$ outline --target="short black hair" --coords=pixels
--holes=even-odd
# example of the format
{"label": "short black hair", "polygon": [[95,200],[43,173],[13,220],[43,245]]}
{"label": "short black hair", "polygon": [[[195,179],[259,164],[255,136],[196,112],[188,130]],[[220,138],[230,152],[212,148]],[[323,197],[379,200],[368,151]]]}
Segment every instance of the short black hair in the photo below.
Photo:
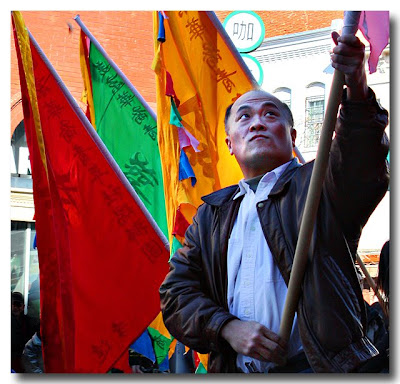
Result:
{"label": "short black hair", "polygon": [[390,241],[386,241],[381,250],[378,268],[377,285],[384,293],[387,299],[389,298],[389,269]]}
{"label": "short black hair", "polygon": [[285,113],[286,113],[288,122],[291,128],[295,127],[294,126],[294,121],[292,113],[289,107],[286,103],[282,102],[281,103],[281,104]]}
{"label": "short black hair", "polygon": [[[290,126],[290,128],[294,128],[294,121],[292,113],[288,105],[278,99],[277,99],[280,103],[287,118],[287,120]],[[225,130],[226,134],[229,134],[228,123],[229,118],[230,116],[232,107],[234,103],[231,103],[227,108],[225,113],[224,122]]]}
{"label": "short black hair", "polygon": [[21,303],[24,303],[24,298],[22,294],[22,293],[15,291],[16,292],[12,292],[11,298],[13,302],[14,301]]}
{"label": "short black hair", "polygon": [[227,135],[229,133],[228,124],[228,120],[230,116],[231,110],[234,103],[233,103],[229,105],[226,110],[225,115],[224,121],[225,131]]}

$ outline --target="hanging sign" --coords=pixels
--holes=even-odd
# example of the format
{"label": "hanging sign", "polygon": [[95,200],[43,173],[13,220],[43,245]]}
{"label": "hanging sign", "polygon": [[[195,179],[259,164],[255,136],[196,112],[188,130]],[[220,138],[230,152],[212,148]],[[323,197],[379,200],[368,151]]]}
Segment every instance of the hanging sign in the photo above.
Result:
{"label": "hanging sign", "polygon": [[241,56],[243,60],[249,69],[259,85],[261,86],[263,82],[263,78],[264,76],[262,67],[258,60],[254,57],[248,54],[242,52]]}
{"label": "hanging sign", "polygon": [[249,52],[254,50],[261,45],[265,36],[265,29],[264,24],[259,15],[252,11],[236,11],[229,14],[226,18],[223,23],[224,28],[239,52]]}

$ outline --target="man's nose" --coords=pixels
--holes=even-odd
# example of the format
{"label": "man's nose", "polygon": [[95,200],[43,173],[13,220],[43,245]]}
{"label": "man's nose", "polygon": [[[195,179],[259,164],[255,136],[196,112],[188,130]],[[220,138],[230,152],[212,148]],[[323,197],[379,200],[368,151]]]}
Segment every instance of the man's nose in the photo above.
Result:
{"label": "man's nose", "polygon": [[267,129],[266,125],[265,124],[262,120],[260,116],[256,115],[252,119],[250,127],[250,131],[262,131]]}

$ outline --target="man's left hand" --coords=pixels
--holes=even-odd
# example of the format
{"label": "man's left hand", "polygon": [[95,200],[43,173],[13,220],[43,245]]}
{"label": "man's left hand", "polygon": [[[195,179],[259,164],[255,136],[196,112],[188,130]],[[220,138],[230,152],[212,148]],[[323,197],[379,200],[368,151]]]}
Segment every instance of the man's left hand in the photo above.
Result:
{"label": "man's left hand", "polygon": [[345,77],[345,83],[348,88],[348,98],[354,100],[361,100],[366,98],[368,94],[368,89],[365,70],[365,46],[356,36],[348,35],[339,36],[337,32],[333,32],[332,37],[336,45],[333,50],[331,58],[332,60],[332,66],[336,69],[344,73]]}

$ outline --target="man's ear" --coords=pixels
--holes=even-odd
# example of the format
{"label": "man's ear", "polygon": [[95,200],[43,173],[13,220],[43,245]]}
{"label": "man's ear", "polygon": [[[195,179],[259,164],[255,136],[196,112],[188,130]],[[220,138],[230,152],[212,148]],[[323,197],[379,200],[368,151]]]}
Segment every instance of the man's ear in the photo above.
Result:
{"label": "man's ear", "polygon": [[296,129],[292,128],[291,131],[291,133],[292,143],[293,149],[295,146],[295,141],[297,136],[297,132]]}
{"label": "man's ear", "polygon": [[233,150],[231,145],[231,141],[229,136],[230,135],[226,136],[225,141],[228,147],[230,154],[233,155]]}

